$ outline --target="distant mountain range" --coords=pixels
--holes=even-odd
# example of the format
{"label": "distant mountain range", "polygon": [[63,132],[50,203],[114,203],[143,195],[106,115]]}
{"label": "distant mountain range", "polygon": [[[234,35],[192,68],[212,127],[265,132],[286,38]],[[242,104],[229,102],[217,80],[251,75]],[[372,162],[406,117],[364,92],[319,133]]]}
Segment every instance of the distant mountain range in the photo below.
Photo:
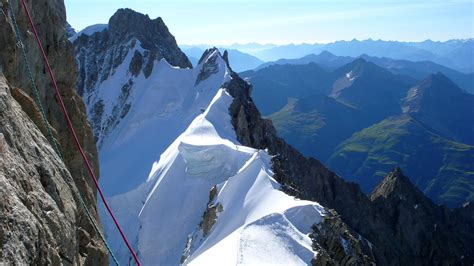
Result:
{"label": "distant mountain range", "polygon": [[[430,62],[421,63],[365,56],[355,59],[348,57],[338,57],[326,52],[319,55],[308,56],[294,61],[295,65],[277,64],[241,73],[254,87],[252,97],[262,113],[272,119],[278,133],[287,141],[308,156],[313,156],[325,162],[344,178],[359,183],[365,192],[370,192],[393,167],[400,165],[409,176],[417,177],[413,182],[437,203],[444,203],[450,206],[459,206],[466,201],[474,199],[473,157],[474,115],[474,95],[467,93],[447,77],[447,73],[454,78],[466,77],[461,73]],[[300,64],[298,62],[309,62],[308,58],[319,63]],[[430,73],[442,69],[445,73]],[[421,73],[427,74],[420,80]]]}
{"label": "distant mountain range", "polygon": [[303,57],[294,59],[281,59],[276,61],[264,63],[256,68],[255,70],[259,70],[269,66],[277,64],[280,65],[288,64],[295,65],[302,65],[310,63],[315,63],[327,70],[331,71],[353,61],[357,58],[362,58],[386,69],[395,74],[399,74],[409,76],[415,79],[421,80],[430,74],[434,74],[441,72],[452,80],[463,89],[471,93],[474,93],[474,72],[466,74],[436,63],[429,61],[421,61],[415,62],[407,60],[397,59],[393,59],[386,57],[377,57],[364,54],[357,57],[343,56],[337,56],[327,51],[323,51],[320,53],[307,55]]}
{"label": "distant mountain range", "polygon": [[398,165],[417,178],[413,182],[435,201],[448,203],[452,206],[474,198],[474,148],[473,144],[474,128],[474,96],[464,93],[454,84],[441,74],[437,74],[428,77],[418,85],[410,89],[407,96],[402,102],[403,114],[389,117],[373,125],[354,134],[338,146],[333,154],[328,160],[328,164],[344,176],[359,183],[365,191],[369,191],[383,179],[382,173]]}
{"label": "distant mountain range", "polygon": [[265,61],[272,61],[284,58],[289,59],[302,57],[309,54],[317,54],[325,50],[340,56],[349,56],[356,57],[362,54],[379,57],[387,57],[395,59],[403,59],[413,61],[430,61],[441,64],[465,73],[474,72],[474,39],[462,40],[452,40],[444,42],[436,42],[428,40],[423,42],[406,42],[373,40],[372,39],[361,41],[357,40],[347,41],[339,41],[323,45],[321,44],[314,44],[288,45],[275,47],[259,52],[254,55]]}
{"label": "distant mountain range", "polygon": [[[474,72],[474,39],[458,40],[451,40],[442,42],[429,40],[421,42],[408,42],[392,41],[374,40],[370,39],[361,41],[355,39],[351,41],[340,41],[324,44],[293,44],[283,45],[267,44],[263,45],[255,44],[246,44],[244,45],[236,44],[225,46],[218,46],[228,49],[235,49],[252,55],[264,61],[275,61],[281,59],[294,59],[303,57],[310,54],[318,54],[325,50],[339,56],[344,56],[357,57],[363,54],[376,57],[384,57],[414,61],[431,61],[464,73]],[[195,45],[204,50],[212,45]],[[180,46],[186,50],[194,46]]]}

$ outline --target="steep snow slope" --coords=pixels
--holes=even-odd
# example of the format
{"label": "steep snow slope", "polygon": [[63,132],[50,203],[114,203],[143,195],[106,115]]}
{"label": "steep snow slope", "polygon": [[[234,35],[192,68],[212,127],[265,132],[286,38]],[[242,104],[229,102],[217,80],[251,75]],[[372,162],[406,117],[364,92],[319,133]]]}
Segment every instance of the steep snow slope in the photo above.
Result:
{"label": "steep snow slope", "polygon": [[142,71],[137,76],[130,72],[130,66],[136,53],[145,54],[146,50],[142,48],[140,42],[131,40],[130,48],[123,62],[113,70],[107,79],[97,83],[95,88],[84,92],[83,97],[87,103],[89,116],[92,121],[100,153],[101,175],[111,177],[102,179],[102,184],[107,195],[114,195],[128,191],[144,182],[152,164],[156,158],[178,135],[184,131],[191,121],[207,107],[220,86],[230,78],[226,64],[217,51],[210,52],[195,69],[183,69],[171,66],[164,59],[155,62],[151,73],[147,78]]}
{"label": "steep snow slope", "polygon": [[[315,255],[308,235],[313,224],[321,221],[324,210],[319,204],[307,201],[297,200],[279,191],[279,185],[272,177],[270,157],[266,152],[242,146],[237,142],[228,111],[232,98],[225,90],[220,89],[205,112],[196,117],[189,126],[166,150],[155,163],[148,179],[136,189],[125,194],[111,197],[112,206],[119,206],[125,213],[119,213],[119,218],[126,226],[129,237],[136,239],[140,257],[145,265],[175,265],[183,262],[199,265],[206,265],[219,263],[230,264],[278,263],[287,265],[308,264]],[[117,238],[112,238],[110,221],[106,220],[106,230],[114,248],[120,250],[120,260],[127,261],[126,251]]]}

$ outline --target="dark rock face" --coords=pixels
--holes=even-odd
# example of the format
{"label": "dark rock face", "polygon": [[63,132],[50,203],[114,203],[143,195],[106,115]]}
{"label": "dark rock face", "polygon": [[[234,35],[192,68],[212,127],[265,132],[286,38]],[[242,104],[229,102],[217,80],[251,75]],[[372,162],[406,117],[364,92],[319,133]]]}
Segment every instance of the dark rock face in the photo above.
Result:
{"label": "dark rock face", "polygon": [[411,115],[426,125],[440,135],[452,140],[471,145],[474,145],[474,95],[467,93],[462,90],[448,78],[441,73],[437,73],[429,76],[417,85],[411,88],[402,105],[405,112]]}
{"label": "dark rock face", "polygon": [[[47,117],[53,129],[53,133],[58,141],[66,165],[60,165],[58,158],[52,155],[50,145],[37,129],[44,133],[45,127],[32,100],[33,96],[32,88],[20,50],[17,44],[11,19],[0,13],[0,70],[6,79],[1,86],[12,88],[16,100],[8,96],[3,97],[2,121],[0,131],[6,137],[9,130],[18,129],[6,141],[8,154],[2,153],[2,173],[9,185],[2,185],[2,223],[1,237],[3,256],[6,260],[22,264],[51,264],[64,263],[87,264],[92,263],[105,264],[108,259],[107,252],[86,217],[83,209],[75,198],[71,198],[69,185],[76,185],[97,222],[96,191],[91,180],[83,166],[82,161],[69,134],[64,118],[54,98],[49,77],[45,73],[44,65],[24,14],[18,1],[10,1],[17,19],[29,62],[34,76]],[[75,67],[72,46],[66,37],[66,15],[63,1],[50,1],[38,0],[27,3],[40,35],[41,40],[51,64],[71,119],[77,130],[78,136],[97,174],[98,170],[97,154],[91,129],[87,121],[84,104],[75,92]],[[0,7],[7,16],[11,17],[7,3],[3,1]],[[67,184],[65,176],[71,175],[76,184]],[[11,160],[4,160],[4,155],[9,155]],[[19,111],[18,104],[12,102],[19,102],[23,111]],[[26,118],[24,111],[34,123]],[[16,172],[8,172],[16,168]]]}
{"label": "dark rock face", "polygon": [[201,228],[203,232],[203,237],[207,236],[216,222],[217,220],[217,215],[218,213],[223,211],[223,206],[219,203],[215,203],[215,198],[217,195],[217,188],[215,185],[210,191],[208,205],[206,211],[204,212],[202,221],[200,225]]}
{"label": "dark rock face", "polygon": [[[383,211],[387,220],[398,225],[396,230],[392,230],[392,238],[398,242],[406,243],[399,247],[401,252],[407,256],[411,257],[414,264],[445,265],[454,265],[458,264],[471,265],[474,260],[473,252],[474,248],[473,236],[474,228],[472,217],[473,212],[466,206],[460,209],[452,211],[445,207],[435,205],[419,190],[411,183],[408,177],[404,176],[398,167],[392,172],[375,188],[370,197],[377,212]],[[470,213],[471,218],[463,217],[465,213]]]}
{"label": "dark rock face", "polygon": [[171,34],[161,18],[159,17],[153,20],[152,20],[146,15],[141,14],[130,9],[120,9],[110,18],[108,31],[112,40],[122,42],[125,40],[129,40],[132,38],[137,38],[141,43],[143,48],[147,50],[155,51],[157,55],[156,59],[164,58],[172,65],[184,68],[188,67],[192,69],[192,65],[185,55],[177,46],[176,40]]}
{"label": "dark rock face", "polygon": [[129,71],[133,74],[131,75],[138,76],[142,67],[143,61],[143,57],[141,53],[137,51],[135,51],[135,52],[129,67]]}
{"label": "dark rock face", "polygon": [[[421,193],[415,198],[408,196],[419,191],[408,182],[409,186],[400,192],[400,196],[405,199],[402,206],[412,206],[408,208],[398,208],[398,203],[394,199],[381,199],[375,195],[385,195],[384,191],[375,193],[372,199],[364,195],[357,184],[345,182],[315,159],[305,157],[277,136],[271,121],[262,119],[250,96],[251,86],[234,73],[232,73],[232,80],[224,86],[234,98],[233,102],[229,110],[232,117],[232,123],[236,132],[238,140],[244,145],[262,149],[268,149],[270,154],[274,154],[273,167],[275,178],[279,181],[286,192],[300,198],[319,202],[324,206],[335,209],[343,221],[373,244],[373,251],[377,264],[384,265],[429,265],[433,264],[438,265],[458,264],[469,265],[474,261],[474,237],[472,208],[465,208],[453,211],[435,205]],[[417,222],[418,230],[410,230],[417,217],[421,220]],[[416,204],[424,204],[425,208],[415,209]],[[446,243],[456,243],[451,247],[446,247]]]}
{"label": "dark rock face", "polygon": [[318,253],[317,257],[312,260],[312,265],[375,265],[371,244],[355,232],[352,231],[340,218],[335,211],[331,211],[324,217],[322,222],[318,225],[313,226],[313,231],[310,235],[313,242],[313,247]]}
{"label": "dark rock face", "polygon": [[[218,65],[216,64],[217,56],[217,55],[210,58],[206,61],[202,67],[200,72],[195,83],[196,87],[201,81],[205,80],[211,76],[212,74],[216,74],[218,71]],[[213,51],[213,49],[207,49],[199,61],[200,65],[204,59],[208,57],[209,53]]]}

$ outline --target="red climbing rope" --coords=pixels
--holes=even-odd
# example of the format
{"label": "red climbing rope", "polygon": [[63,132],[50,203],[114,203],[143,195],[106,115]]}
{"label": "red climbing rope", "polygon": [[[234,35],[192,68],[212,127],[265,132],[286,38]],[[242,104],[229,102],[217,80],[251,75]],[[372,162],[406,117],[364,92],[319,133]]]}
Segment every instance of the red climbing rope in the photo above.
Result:
{"label": "red climbing rope", "polygon": [[104,204],[107,210],[115,224],[122,238],[129,250],[135,261],[137,265],[141,265],[139,260],[137,256],[126,237],[116,218],[108,204],[102,190],[99,185],[96,177],[93,171],[89,161],[80,143],[67,111],[58,87],[56,81],[55,76],[50,65],[47,57],[40,40],[38,33],[34,24],[31,16],[24,0],[20,0],[23,7],[28,18],[30,26],[33,31],[37,44],[42,55],[54,88],[56,96],[63,114],[67,123],[68,128],[81,155],[89,174],[93,180],[95,185]]}

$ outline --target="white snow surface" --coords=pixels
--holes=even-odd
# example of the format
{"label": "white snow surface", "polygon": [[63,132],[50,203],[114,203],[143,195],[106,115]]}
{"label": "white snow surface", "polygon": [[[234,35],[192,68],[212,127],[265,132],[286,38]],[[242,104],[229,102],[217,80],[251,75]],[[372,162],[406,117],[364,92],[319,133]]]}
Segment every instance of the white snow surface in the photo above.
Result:
{"label": "white snow surface", "polygon": [[[143,265],[177,265],[183,262],[192,265],[278,264],[283,265],[308,265],[315,254],[311,247],[311,241],[308,235],[314,223],[320,223],[325,209],[317,203],[295,199],[279,190],[279,185],[273,178],[270,162],[271,157],[264,151],[242,146],[237,142],[228,111],[232,98],[224,89],[220,89],[205,112],[197,116],[186,130],[168,147],[154,164],[148,180],[136,189],[124,194],[115,196],[109,199],[113,207],[120,207],[117,216],[126,229],[126,234],[135,241]],[[209,192],[214,185],[218,188],[218,194],[211,204],[220,204],[223,210],[218,212],[216,222],[208,235],[204,237],[200,225],[209,200]],[[128,261],[129,257],[125,249],[108,218],[104,216],[107,236],[122,262]],[[188,241],[190,245],[187,258],[182,258]]]}
{"label": "white snow surface", "polygon": [[345,75],[347,79],[351,80],[349,81],[354,81],[355,77],[352,71],[349,72],[345,74],[347,75]]}
{"label": "white snow surface", "polygon": [[[129,50],[124,62],[91,94],[86,96],[91,103],[99,99],[104,102],[104,112],[112,112],[114,104],[119,100],[120,93],[116,91],[132,78],[133,84],[129,99],[131,107],[127,114],[109,134],[102,136],[103,144],[100,148],[101,184],[105,190],[108,200],[128,238],[137,252],[143,265],[220,265],[253,264],[308,265],[315,254],[308,236],[313,224],[321,222],[325,208],[314,202],[298,200],[282,192],[271,171],[271,157],[264,151],[242,146],[237,140],[228,111],[233,99],[221,86],[232,78],[225,62],[217,51],[208,55],[196,69],[182,69],[173,67],[164,60],[155,62],[152,74],[146,79],[142,74],[133,78],[127,69],[135,50],[143,52],[139,44]],[[99,203],[99,209],[107,239],[121,264],[128,264],[132,258],[103,206]],[[200,226],[208,204],[218,206],[217,219],[206,236]],[[217,70],[200,82],[196,81],[202,69],[209,69],[208,61],[212,61]],[[217,196],[209,203],[210,190],[215,186],[217,190]]]}
{"label": "white snow surface", "polygon": [[[135,51],[144,52],[137,40],[137,45],[130,49],[123,63],[115,69],[109,78],[98,84],[96,89],[89,95],[84,96],[86,102],[94,103],[100,100],[104,105],[104,119],[113,116],[114,108],[120,100],[122,86],[131,80],[133,84],[127,102],[131,106],[126,116],[119,119],[117,126],[111,132],[97,136],[98,138],[101,176],[105,177],[100,180],[108,196],[120,194],[134,189],[145,181],[150,171],[150,167],[157,158],[189,125],[194,118],[205,110],[223,83],[230,81],[230,74],[225,62],[216,51],[208,55],[206,59],[200,65],[193,69],[183,69],[171,66],[166,60],[156,61],[150,76],[146,79],[142,71],[137,77],[132,76],[128,67]],[[201,69],[205,68],[204,63],[214,57],[218,57],[215,62],[217,72],[195,85]],[[93,110],[92,103],[88,107],[89,116]]]}
{"label": "white snow surface", "polygon": [[89,36],[95,33],[96,32],[100,32],[102,31],[108,27],[108,24],[93,24],[95,25],[91,25],[78,32],[69,38],[69,40],[70,42],[74,42],[78,37],[84,34],[85,35]]}

